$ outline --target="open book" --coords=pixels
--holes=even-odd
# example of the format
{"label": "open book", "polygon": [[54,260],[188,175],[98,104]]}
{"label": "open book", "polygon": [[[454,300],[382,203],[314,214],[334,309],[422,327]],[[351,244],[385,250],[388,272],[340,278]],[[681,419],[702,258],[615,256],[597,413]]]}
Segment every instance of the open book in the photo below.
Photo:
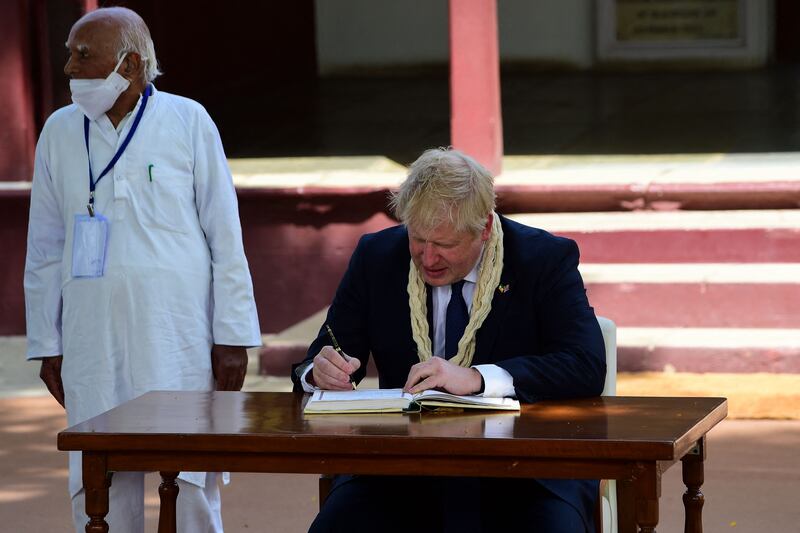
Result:
{"label": "open book", "polygon": [[428,390],[415,394],[406,393],[401,389],[364,389],[351,391],[340,391],[318,390],[314,392],[304,408],[304,414],[363,413],[419,412],[422,408],[438,408],[442,407],[457,408],[503,410],[520,410],[520,405],[517,400],[509,398],[487,398],[476,396],[461,396],[433,390]]}

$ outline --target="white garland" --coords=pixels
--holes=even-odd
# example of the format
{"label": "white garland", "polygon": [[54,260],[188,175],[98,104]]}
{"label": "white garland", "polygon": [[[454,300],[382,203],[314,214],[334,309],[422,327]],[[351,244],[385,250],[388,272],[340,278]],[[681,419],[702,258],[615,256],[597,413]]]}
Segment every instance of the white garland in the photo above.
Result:
{"label": "white garland", "polygon": [[[448,360],[465,368],[470,366],[475,352],[475,335],[491,309],[491,304],[495,289],[498,288],[503,268],[503,231],[497,214],[493,212],[493,222],[490,236],[485,245],[469,320],[458,346],[458,353]],[[433,355],[427,317],[427,295],[424,281],[412,259],[410,263],[408,284],[409,304],[411,312],[411,322],[413,338],[417,346],[418,358],[423,362],[429,360]]]}

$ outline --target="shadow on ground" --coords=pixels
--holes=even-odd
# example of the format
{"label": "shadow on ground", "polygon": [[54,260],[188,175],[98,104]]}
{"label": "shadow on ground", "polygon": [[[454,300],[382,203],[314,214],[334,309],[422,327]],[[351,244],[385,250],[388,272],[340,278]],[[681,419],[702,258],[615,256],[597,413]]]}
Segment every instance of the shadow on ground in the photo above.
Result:
{"label": "shadow on ground", "polygon": [[[723,422],[709,434],[706,470],[704,521],[705,533],[795,531],[800,515],[796,500],[797,488],[800,484],[800,465],[797,460],[797,451],[800,447],[800,421],[737,421]],[[49,397],[0,398],[0,520],[4,531],[21,531],[63,533],[72,531],[66,487],[66,455],[55,449],[56,433],[66,425],[63,410]],[[232,484],[223,489],[223,513],[226,531],[230,533],[261,531],[299,532],[307,529],[317,509],[317,477],[313,475],[234,474]],[[659,530],[664,532],[683,531],[683,518],[681,496],[684,490],[680,474],[680,465],[668,469],[663,478]],[[149,475],[147,494],[147,531],[156,531],[157,476]]]}

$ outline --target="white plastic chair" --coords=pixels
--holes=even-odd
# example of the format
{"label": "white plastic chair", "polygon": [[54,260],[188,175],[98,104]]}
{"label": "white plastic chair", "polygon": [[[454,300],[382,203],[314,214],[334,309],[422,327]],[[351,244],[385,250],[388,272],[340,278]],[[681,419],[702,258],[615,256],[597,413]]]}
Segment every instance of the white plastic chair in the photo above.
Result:
{"label": "white plastic chair", "polygon": [[[601,329],[605,346],[607,370],[604,389],[601,396],[616,396],[617,355],[616,334],[616,325],[610,319],[598,316],[597,319]],[[618,533],[617,503],[616,480],[603,480],[601,487],[602,533]]]}

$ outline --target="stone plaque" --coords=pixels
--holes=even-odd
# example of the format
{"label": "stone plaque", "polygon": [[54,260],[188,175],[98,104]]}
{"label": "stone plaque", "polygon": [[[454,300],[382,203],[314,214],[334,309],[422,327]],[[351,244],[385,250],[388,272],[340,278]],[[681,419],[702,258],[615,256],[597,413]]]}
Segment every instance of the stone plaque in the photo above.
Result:
{"label": "stone plaque", "polygon": [[616,42],[686,42],[735,40],[741,38],[740,12],[741,4],[740,0],[616,0]]}

